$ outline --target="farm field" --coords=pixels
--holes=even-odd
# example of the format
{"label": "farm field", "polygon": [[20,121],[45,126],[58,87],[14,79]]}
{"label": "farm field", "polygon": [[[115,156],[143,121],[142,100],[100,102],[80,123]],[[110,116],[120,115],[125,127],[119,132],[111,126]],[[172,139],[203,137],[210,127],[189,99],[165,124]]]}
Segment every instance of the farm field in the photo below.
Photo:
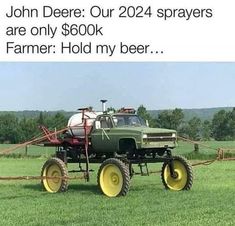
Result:
{"label": "farm field", "polygon": [[[235,210],[234,188],[235,184],[235,161],[218,161],[208,166],[198,166],[194,168],[194,183],[191,191],[174,192],[165,190],[160,178],[160,174],[153,174],[148,177],[134,176],[132,180],[129,193],[124,197],[112,198],[108,198],[100,193],[96,181],[96,173],[99,165],[90,165],[96,171],[91,174],[91,181],[87,183],[83,180],[74,181],[69,181],[69,189],[67,193],[50,194],[42,190],[40,182],[36,180],[30,181],[0,181],[0,211],[1,225],[114,225],[235,225],[235,220],[234,216]],[[38,158],[0,158],[0,176],[35,175],[39,175],[42,166],[46,159],[44,153],[43,156]],[[176,154],[186,154],[192,152],[193,146],[181,142],[176,150]],[[233,147],[235,143],[231,142],[220,143],[212,142],[209,144],[216,147]],[[149,170],[160,170],[161,164],[153,164],[149,166]],[[76,169],[76,164],[70,164],[69,169]],[[213,154],[213,150],[205,150],[208,155]],[[54,149],[49,149],[47,154],[53,153]],[[30,150],[36,152],[34,148]],[[200,149],[201,153],[204,149]]]}
{"label": "farm field", "polygon": [[235,141],[210,141],[198,142],[204,146],[199,145],[199,149],[198,153],[195,153],[194,150],[194,145],[186,142],[179,141],[178,143],[178,147],[174,150],[174,153],[178,155],[183,155],[189,159],[202,159],[206,160],[211,159],[215,159],[217,155],[217,151],[219,148],[226,149],[231,149],[231,151],[225,151],[225,157],[235,157]]}
{"label": "farm field", "polygon": [[[32,145],[29,145],[27,151],[27,155],[28,155],[32,157],[40,157],[42,156],[47,157],[55,153],[55,147],[44,147]],[[26,151],[25,147],[24,147],[16,149],[14,152],[11,153],[11,157],[13,156],[17,157],[26,155]],[[13,147],[17,145],[13,144],[0,144],[0,154],[3,151]]]}

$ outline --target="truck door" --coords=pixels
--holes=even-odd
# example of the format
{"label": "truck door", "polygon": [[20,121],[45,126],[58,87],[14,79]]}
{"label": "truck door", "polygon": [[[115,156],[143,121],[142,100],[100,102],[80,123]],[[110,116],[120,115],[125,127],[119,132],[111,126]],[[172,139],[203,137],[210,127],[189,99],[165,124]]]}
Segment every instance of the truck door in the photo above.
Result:
{"label": "truck door", "polygon": [[117,151],[118,147],[118,144],[115,138],[115,134],[113,133],[114,127],[113,123],[110,116],[106,115],[102,115],[97,117],[95,124],[100,126],[97,126],[97,128],[94,128],[91,134],[91,140],[92,146],[95,151],[106,152],[112,152]]}

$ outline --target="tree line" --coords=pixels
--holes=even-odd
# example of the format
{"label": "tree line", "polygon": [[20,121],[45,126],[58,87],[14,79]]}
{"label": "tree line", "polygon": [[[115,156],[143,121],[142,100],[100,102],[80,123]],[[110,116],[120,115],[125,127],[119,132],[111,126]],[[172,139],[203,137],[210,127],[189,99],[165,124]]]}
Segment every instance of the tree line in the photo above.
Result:
{"label": "tree line", "polygon": [[34,137],[40,135],[41,132],[39,128],[40,125],[44,125],[51,130],[64,128],[67,124],[68,117],[67,119],[64,114],[60,112],[55,113],[57,114],[51,115],[46,113],[40,112],[39,116],[38,117],[28,118],[24,117],[20,119],[16,116],[13,114],[9,113],[0,115],[0,143],[19,143],[30,140]]}
{"label": "tree line", "polygon": [[[195,140],[208,140],[212,139],[220,141],[223,140],[235,140],[235,107],[230,111],[221,110],[214,114],[212,120],[206,120],[202,121],[199,117],[194,117],[186,121],[184,115],[183,110],[179,108],[175,108],[174,110],[165,110],[160,112],[157,117],[152,117],[144,106],[142,104],[137,110],[137,114],[141,116],[143,119],[148,120],[150,127],[155,127],[173,129],[177,130],[179,135]],[[69,116],[64,112],[58,112],[54,114],[49,114],[46,112],[41,112],[37,117],[27,117],[19,118],[15,115],[11,113],[1,114],[0,117],[0,143],[20,143],[31,139],[41,133],[39,126],[44,125],[51,130],[64,128],[67,124]],[[109,109],[115,111],[114,107]]]}
{"label": "tree line", "polygon": [[157,127],[164,128],[173,129],[177,130],[178,134],[185,137],[195,140],[210,140],[212,139],[220,141],[225,140],[235,140],[235,107],[230,111],[221,110],[214,114],[212,120],[206,120],[202,121],[199,117],[194,117],[187,121],[184,119],[184,115],[183,110],[179,108],[175,108],[174,110],[165,110],[159,113],[157,117],[151,117],[151,116],[142,104],[137,110],[137,114],[146,120],[148,120],[151,127]]}

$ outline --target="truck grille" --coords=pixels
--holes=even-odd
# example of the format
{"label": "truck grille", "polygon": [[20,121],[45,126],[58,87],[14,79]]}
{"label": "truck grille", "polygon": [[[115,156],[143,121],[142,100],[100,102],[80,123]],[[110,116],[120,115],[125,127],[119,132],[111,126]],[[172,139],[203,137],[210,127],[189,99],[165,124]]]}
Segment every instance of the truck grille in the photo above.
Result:
{"label": "truck grille", "polygon": [[172,133],[158,133],[156,134],[147,134],[147,138],[144,138],[143,141],[146,142],[154,142],[169,141],[176,141],[176,137],[174,137],[173,138]]}

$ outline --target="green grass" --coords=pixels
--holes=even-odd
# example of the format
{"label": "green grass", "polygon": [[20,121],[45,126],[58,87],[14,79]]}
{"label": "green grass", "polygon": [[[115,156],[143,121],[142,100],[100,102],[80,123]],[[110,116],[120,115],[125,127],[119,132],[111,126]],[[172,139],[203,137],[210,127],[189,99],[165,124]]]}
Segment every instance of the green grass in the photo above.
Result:
{"label": "green grass", "polygon": [[[192,144],[180,141],[178,144],[178,146],[173,152],[178,155],[182,155],[189,159],[205,159],[203,160],[210,159],[215,159],[217,156],[217,150],[220,148],[229,149],[233,149],[233,151],[228,152],[227,150],[225,153],[225,157],[235,157],[235,141],[211,141],[199,142],[203,145],[199,145],[199,151],[197,154],[194,150],[194,145]],[[207,147],[204,146],[209,146]]]}
{"label": "green grass", "polygon": [[[235,141],[206,141],[202,142],[198,142],[201,143],[203,145],[205,145],[215,149],[222,148],[231,149],[235,149]],[[177,146],[176,150],[181,152],[182,153],[188,153],[193,151],[194,149],[194,148],[193,144],[188,143],[180,141],[178,144],[178,148]],[[216,150],[212,150],[209,148],[204,147],[199,145],[199,152],[205,154],[212,154],[216,152]]]}
{"label": "green grass", "polygon": [[[176,192],[166,191],[163,187],[159,174],[153,174],[148,177],[134,176],[131,182],[130,190],[126,197],[112,198],[108,198],[101,194],[96,183],[96,174],[98,165],[91,165],[96,170],[91,176],[91,180],[88,184],[82,180],[69,182],[69,189],[66,193],[50,194],[43,191],[39,181],[0,181],[0,225],[106,225],[178,225],[235,225],[235,220],[234,216],[235,210],[234,188],[235,184],[235,167],[234,162],[230,162],[217,162],[208,166],[199,166],[194,168],[194,183],[191,191]],[[0,158],[0,176],[15,175],[39,175],[42,166],[46,159],[42,158],[38,158],[28,159]],[[150,170],[159,170],[162,164],[152,164]],[[76,168],[75,164],[69,164],[70,169]]]}
{"label": "green grass", "polygon": [[[29,145],[27,150],[27,154],[25,147],[19,148],[15,150],[7,156],[10,157],[23,157],[27,155],[27,156],[34,157],[39,157],[41,156],[48,157],[55,153],[55,147],[44,147],[32,145]],[[18,145],[16,144],[0,144],[0,153],[3,152],[9,148],[12,148]]]}
{"label": "green grass", "polygon": [[[91,174],[91,181],[88,183],[82,180],[74,181],[69,181],[69,189],[67,193],[51,194],[43,191],[39,181],[0,181],[0,225],[94,225],[193,225],[235,225],[235,220],[234,216],[235,210],[234,188],[235,184],[235,168],[234,161],[216,162],[208,166],[199,166],[194,168],[194,183],[191,191],[183,192],[178,192],[166,191],[163,187],[159,174],[153,174],[148,177],[134,176],[131,182],[130,190],[126,197],[112,198],[108,198],[101,194],[96,183],[96,173],[99,165],[91,165],[95,172]],[[40,175],[41,168],[47,157],[51,156],[55,152],[55,148],[43,148],[31,145],[28,149],[28,155],[31,158],[25,158],[25,149],[23,148],[16,151],[8,158],[4,157],[0,158],[0,176],[13,176],[32,175],[36,176]],[[180,142],[178,147],[172,152],[183,155],[191,159],[212,159],[216,157],[216,151],[201,146],[198,154],[194,153],[192,144],[188,144],[184,142]],[[235,142],[221,142],[212,141],[203,143],[216,149],[220,147],[233,149],[235,146]],[[160,170],[161,164],[150,164],[150,170]],[[0,152],[6,148],[12,145],[0,145]],[[76,169],[77,164],[70,164],[68,169]],[[24,157],[22,158],[11,158],[13,157]]]}

